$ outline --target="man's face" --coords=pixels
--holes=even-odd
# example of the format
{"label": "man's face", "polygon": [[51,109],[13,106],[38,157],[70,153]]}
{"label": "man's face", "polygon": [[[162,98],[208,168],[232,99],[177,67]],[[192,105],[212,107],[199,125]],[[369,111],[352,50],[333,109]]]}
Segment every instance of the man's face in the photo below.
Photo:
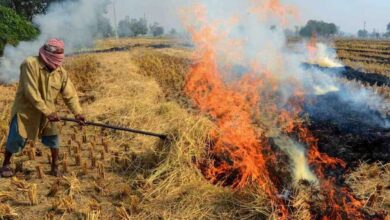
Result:
{"label": "man's face", "polygon": [[64,53],[64,49],[55,47],[56,46],[53,46],[46,44],[44,47],[45,50],[51,53],[56,54],[62,54]]}

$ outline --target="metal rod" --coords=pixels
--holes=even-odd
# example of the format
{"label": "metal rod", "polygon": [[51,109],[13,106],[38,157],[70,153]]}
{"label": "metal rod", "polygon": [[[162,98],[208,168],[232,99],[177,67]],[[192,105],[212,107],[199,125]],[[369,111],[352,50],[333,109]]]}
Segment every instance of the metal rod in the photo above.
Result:
{"label": "metal rod", "polygon": [[[161,139],[166,139],[167,137],[167,135],[165,134],[161,134],[145,131],[138,130],[130,128],[127,128],[111,125],[87,121],[86,120],[85,125],[90,126],[94,126],[112,129],[115,130],[125,131],[134,133],[141,134],[149,136],[159,137]],[[60,120],[63,121],[73,122],[77,123],[79,122],[75,119],[60,117]]]}

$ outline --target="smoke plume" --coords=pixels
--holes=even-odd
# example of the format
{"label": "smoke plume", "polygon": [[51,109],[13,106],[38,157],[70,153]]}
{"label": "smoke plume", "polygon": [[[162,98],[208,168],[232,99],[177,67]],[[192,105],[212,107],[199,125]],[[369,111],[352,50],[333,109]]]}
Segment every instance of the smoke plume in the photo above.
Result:
{"label": "smoke plume", "polygon": [[67,1],[60,3],[54,3],[50,5],[46,14],[38,15],[34,17],[33,22],[39,29],[41,33],[38,38],[32,41],[24,42],[20,42],[18,46],[7,45],[4,52],[4,57],[0,57],[0,81],[7,82],[11,82],[17,80],[19,76],[19,66],[27,56],[34,56],[38,54],[38,50],[48,39],[53,37],[62,39],[65,43],[65,52],[70,53],[78,48],[90,46],[94,43],[94,39],[98,36],[98,26],[99,16],[103,16],[107,4],[107,0],[81,0],[77,1]]}

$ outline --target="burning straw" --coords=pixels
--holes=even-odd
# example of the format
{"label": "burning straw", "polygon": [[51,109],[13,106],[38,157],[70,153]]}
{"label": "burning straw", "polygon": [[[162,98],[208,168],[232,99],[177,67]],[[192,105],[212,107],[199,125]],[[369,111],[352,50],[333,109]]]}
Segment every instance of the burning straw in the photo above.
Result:
{"label": "burning straw", "polygon": [[[205,177],[215,184],[237,188],[243,188],[255,184],[264,192],[271,201],[279,218],[288,219],[290,214],[287,205],[280,195],[285,187],[293,188],[288,176],[292,175],[296,183],[301,179],[317,183],[321,190],[322,200],[316,200],[321,204],[314,204],[306,208],[311,217],[326,216],[333,219],[340,218],[362,218],[366,215],[361,212],[362,202],[353,196],[348,188],[336,187],[333,179],[325,174],[326,169],[344,168],[346,164],[342,161],[319,152],[317,140],[306,126],[302,113],[306,89],[305,80],[289,71],[298,71],[300,65],[289,61],[278,42],[268,38],[278,36],[270,30],[260,28],[267,22],[256,20],[255,15],[241,15],[225,22],[218,21],[212,22],[208,16],[210,12],[203,6],[196,7],[192,15],[198,18],[194,23],[187,21],[189,31],[196,48],[194,54],[195,63],[191,66],[186,79],[185,91],[197,108],[214,122],[215,126],[210,132],[210,142],[207,148],[208,156],[203,160],[198,161],[198,165]],[[278,13],[282,11],[288,12],[285,6],[275,0],[271,7],[262,7],[262,2],[257,5],[253,2],[243,5],[262,9],[271,16],[284,21],[288,13]],[[244,32],[251,28],[242,21],[256,23],[263,32],[253,36],[246,36],[235,30],[235,26],[243,26]],[[266,38],[264,43],[271,49],[271,55],[263,54],[265,45],[247,49],[244,45],[252,43],[250,37]],[[290,172],[281,174],[277,169],[284,166],[290,167]],[[287,155],[290,161],[280,161],[277,154]],[[234,57],[247,58],[250,60],[234,60]],[[234,71],[238,64],[241,72]],[[307,204],[307,202],[298,202],[298,204]]]}

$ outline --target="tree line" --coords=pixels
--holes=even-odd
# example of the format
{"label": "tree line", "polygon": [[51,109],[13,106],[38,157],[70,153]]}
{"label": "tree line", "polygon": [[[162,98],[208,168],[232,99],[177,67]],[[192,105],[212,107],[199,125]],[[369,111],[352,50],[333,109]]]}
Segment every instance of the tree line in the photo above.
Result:
{"label": "tree line", "polygon": [[371,33],[366,30],[367,29],[362,29],[358,31],[357,36],[360,38],[378,38],[376,39],[383,38],[390,38],[390,23],[388,23],[386,27],[386,31],[385,33],[381,33],[377,31],[374,29]]}
{"label": "tree line", "polygon": [[[155,22],[152,24],[148,26],[148,22],[146,18],[141,18],[137,19],[135,18],[131,18],[127,15],[125,18],[120,21],[119,22],[117,28],[118,28],[117,32],[119,37],[135,37],[149,34],[155,37],[161,36],[165,34],[165,28],[157,22]],[[176,34],[176,30],[175,29],[171,29],[169,33],[170,35],[174,35]]]}
{"label": "tree line", "polygon": [[[0,0],[0,55],[1,57],[6,44],[16,45],[21,41],[27,41],[36,38],[39,34],[39,29],[32,23],[34,16],[41,14],[45,14],[52,3],[61,3],[66,1],[64,0]],[[128,16],[123,19],[114,27],[105,15],[106,11],[96,12],[97,16],[96,26],[93,30],[93,36],[100,38],[114,37],[117,33],[119,37],[133,37],[145,35],[157,36],[161,36],[165,34],[165,28],[157,22],[154,22],[148,25],[148,21],[144,18],[131,18]],[[172,35],[176,35],[176,29],[171,29],[168,34]],[[106,4],[111,3],[107,0]]]}
{"label": "tree line", "polygon": [[[306,24],[305,26],[301,27],[296,26],[295,31],[291,30],[287,30],[285,31],[286,35],[290,36],[294,35],[296,36],[298,35],[302,37],[311,37],[314,33],[318,36],[325,37],[330,37],[343,36],[345,35],[336,24],[332,23],[328,23],[323,21],[311,20],[309,20]],[[388,23],[385,33],[378,33],[380,32],[374,30],[370,32],[366,30],[358,30],[357,34],[355,35],[359,38],[390,38],[390,23]]]}

